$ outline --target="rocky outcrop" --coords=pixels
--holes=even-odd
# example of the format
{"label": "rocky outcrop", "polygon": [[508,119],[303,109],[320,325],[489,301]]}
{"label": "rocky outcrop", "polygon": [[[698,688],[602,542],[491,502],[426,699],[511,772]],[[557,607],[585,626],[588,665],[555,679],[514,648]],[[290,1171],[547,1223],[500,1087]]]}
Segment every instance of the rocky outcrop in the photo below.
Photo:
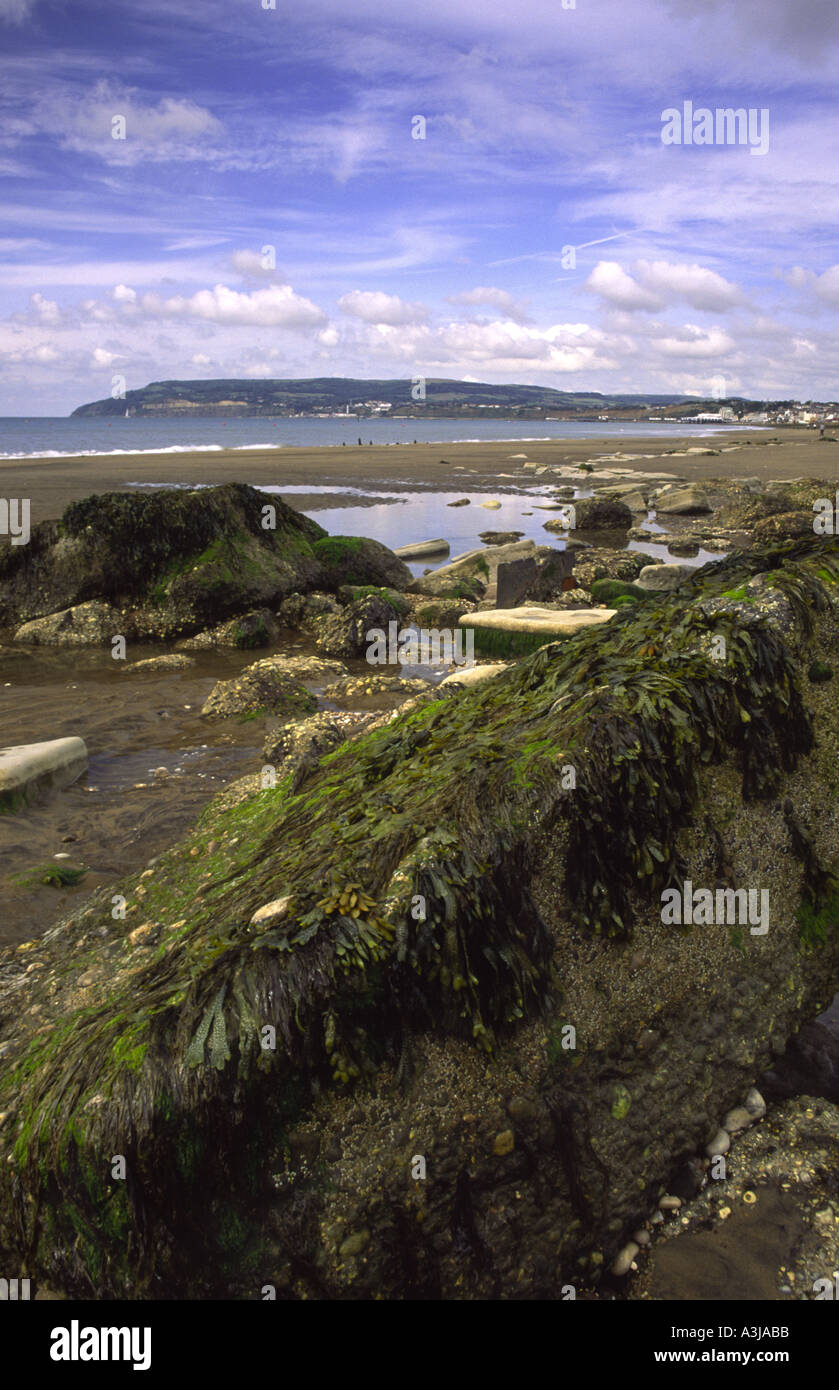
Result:
{"label": "rocky outcrop", "polygon": [[8,747],[0,749],[0,815],[21,810],[29,803],[52,791],[61,789],[73,783],[86,771],[88,760],[87,749],[83,739],[76,737],[67,737],[44,742]]}
{"label": "rocky outcrop", "polygon": [[343,585],[391,586],[399,590],[405,590],[413,578],[407,565],[385,546],[375,540],[359,537],[328,536],[315,541],[313,548],[314,554],[321,568],[323,588],[334,590]]}
{"label": "rocky outcrop", "polygon": [[241,483],[196,491],[162,489],[151,493],[113,493],[93,496],[68,506],[60,519],[34,526],[29,546],[5,548],[0,555],[0,624],[21,623],[95,600],[128,613],[137,633],[160,637],[186,635],[208,627],[251,607],[277,603],[294,591],[313,587],[322,579],[325,568],[315,556],[314,545],[326,538],[322,528],[285,504]]}
{"label": "rocky outcrop", "polygon": [[[615,615],[606,625],[550,645],[475,689],[443,691],[279,784],[211,804],[192,833],[119,888],[128,903],[124,921],[112,917],[113,884],[101,887],[44,938],[0,955],[0,1248],[4,1265],[74,1295],[257,1298],[268,1283],[281,1299],[556,1298],[563,1284],[592,1289],[658,1203],[675,1169],[701,1150],[803,1021],[821,1011],[839,984],[836,870],[839,807],[831,793],[839,735],[839,682],[807,683],[806,669],[836,651],[839,546],[814,538],[749,552]],[[768,893],[768,930],[753,934],[748,917],[677,924],[663,918],[661,894],[688,890]],[[126,1182],[111,1179],[112,1154],[125,1157]]]}
{"label": "rocky outcrop", "polygon": [[16,629],[14,636],[15,641],[37,646],[44,645],[62,647],[87,646],[110,646],[115,636],[131,637],[135,630],[133,621],[125,614],[107,604],[94,600],[43,617],[30,620]]}

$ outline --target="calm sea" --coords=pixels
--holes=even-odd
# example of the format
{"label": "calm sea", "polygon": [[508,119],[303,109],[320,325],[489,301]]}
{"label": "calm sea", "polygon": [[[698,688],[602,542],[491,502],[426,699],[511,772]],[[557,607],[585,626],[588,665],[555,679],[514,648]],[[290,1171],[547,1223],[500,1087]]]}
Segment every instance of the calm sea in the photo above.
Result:
{"label": "calm sea", "polygon": [[94,419],[58,417],[0,418],[0,458],[208,451],[263,449],[268,447],[356,445],[360,437],[364,444],[438,443],[500,441],[518,442],[560,439],[618,439],[652,435],[705,437],[734,428],[702,425],[595,422],[436,419],[432,420],[291,419],[147,418]]}

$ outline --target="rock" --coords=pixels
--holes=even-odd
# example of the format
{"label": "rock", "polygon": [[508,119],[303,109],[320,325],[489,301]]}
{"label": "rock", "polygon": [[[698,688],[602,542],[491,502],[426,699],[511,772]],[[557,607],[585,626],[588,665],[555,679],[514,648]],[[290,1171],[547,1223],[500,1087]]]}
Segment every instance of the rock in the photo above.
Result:
{"label": "rock", "polygon": [[282,715],[287,719],[300,718],[316,709],[316,699],[303,685],[289,677],[275,658],[269,657],[252,664],[233,679],[218,681],[202,707],[202,716],[227,717],[239,714],[259,715],[264,714]]}
{"label": "rock", "polygon": [[132,673],[140,671],[174,670],[187,669],[195,665],[195,659],[183,653],[174,653],[145,659],[129,664],[121,668]]}
{"label": "rock", "polygon": [[744,1104],[746,1109],[754,1119],[760,1119],[766,1114],[766,1104],[760,1092],[755,1088],[751,1088],[746,1096]]}
{"label": "rock", "polygon": [[480,505],[485,509],[500,509],[502,504],[498,501],[490,501],[484,502]]}
{"label": "rock", "polygon": [[751,533],[755,544],[761,544],[773,539],[790,539],[805,536],[813,532],[814,518],[813,512],[797,511],[790,511],[767,517],[755,523]]}
{"label": "rock", "polygon": [[410,592],[426,594],[439,597],[454,597],[475,600],[480,598],[491,583],[495,581],[498,565],[505,562],[534,554],[536,549],[534,541],[524,540],[508,545],[499,545],[471,551],[456,557],[448,564],[412,582],[409,587]]}
{"label": "rock", "polygon": [[700,546],[698,542],[688,539],[670,539],[668,542],[668,548],[671,554],[684,557],[694,557],[699,554]]}
{"label": "rock", "polygon": [[721,1128],[717,1133],[712,1141],[706,1146],[705,1151],[707,1157],[712,1158],[716,1156],[723,1155],[729,1151],[730,1145],[730,1137],[726,1130]]}
{"label": "rock", "polygon": [[610,1267],[610,1273],[617,1277],[622,1277],[629,1273],[635,1259],[639,1252],[639,1246],[635,1241],[631,1241],[621,1250]]}
{"label": "rock", "polygon": [[305,766],[313,767],[319,758],[341,745],[351,734],[352,726],[341,721],[347,718],[328,711],[322,711],[307,718],[270,730],[265,737],[262,753],[266,763],[275,767],[278,782],[291,773],[295,773]]}
{"label": "rock", "polygon": [[572,554],[574,562],[573,573],[581,586],[589,589],[594,581],[602,579],[611,579],[629,582],[636,581],[643,568],[660,562],[641,552],[631,551],[618,551],[610,549],[587,549],[580,552],[574,548]]}
{"label": "rock", "polygon": [[411,695],[425,693],[430,689],[428,681],[416,678],[409,679],[393,674],[384,674],[371,667],[369,674],[346,677],[325,687],[323,691],[323,697],[331,702],[350,705],[360,700],[367,702],[378,697],[385,697],[385,704],[388,708]]}
{"label": "rock", "polygon": [[343,1259],[358,1257],[368,1245],[371,1238],[369,1230],[363,1229],[346,1238],[340,1246],[339,1255]]}
{"label": "rock", "polygon": [[84,741],[78,737],[66,737],[50,741],[0,748],[0,814],[17,811],[51,791],[63,789],[77,780],[87,768],[88,755]]}
{"label": "rock", "polygon": [[111,646],[113,637],[119,635],[131,637],[134,623],[127,622],[125,616],[109,605],[93,600],[40,618],[33,619],[23,624],[15,631],[14,640],[35,645],[46,645],[63,647],[78,646]]}
{"label": "rock", "polygon": [[656,592],[669,591],[676,588],[697,572],[691,566],[664,563],[659,565],[644,566],[638,577],[637,582],[640,587]]}
{"label": "rock", "polygon": [[468,614],[459,620],[459,626],[479,630],[489,629],[506,632],[521,632],[537,634],[549,641],[556,637],[570,635],[588,627],[607,622],[615,615],[614,610],[594,609],[581,609],[574,611],[566,611],[527,606],[513,609],[484,611]]}
{"label": "rock", "polygon": [[288,910],[291,899],[288,895],[267,903],[256,911],[250,919],[249,925],[253,928],[266,929],[284,919],[288,914]]}
{"label": "rock", "polygon": [[449,542],[444,539],[437,539],[412,544],[395,548],[393,554],[404,560],[424,558],[442,554],[447,556],[450,552]]}
{"label": "rock", "polygon": [[744,1107],[738,1107],[728,1112],[724,1121],[724,1128],[729,1134],[733,1134],[749,1127],[754,1121],[755,1117],[749,1110]]}
{"label": "rock", "polygon": [[209,650],[228,647],[243,650],[254,649],[270,645],[279,636],[279,625],[270,609],[260,609],[239,616],[176,643],[176,649],[180,651]]}
{"label": "rock", "polygon": [[507,669],[507,663],[477,664],[470,668],[465,666],[446,676],[439,684],[439,688],[455,685],[472,686],[479,684],[500,674]]}
{"label": "rock", "polygon": [[[573,503],[576,529],[580,531],[593,531],[628,530],[632,524],[632,514],[626,503],[614,498],[605,498],[598,496],[591,498],[579,498]],[[545,522],[545,529],[558,531],[563,529],[561,517],[558,521]]]}
{"label": "rock", "polygon": [[494,546],[514,543],[522,537],[524,533],[520,531],[484,531],[479,534],[479,538],[487,545]]}
{"label": "rock", "polygon": [[327,656],[335,658],[354,658],[366,656],[372,643],[366,634],[375,630],[382,631],[387,637],[390,623],[396,621],[401,626],[401,614],[390,602],[379,594],[374,593],[355,601],[336,613],[314,617],[307,626],[314,636],[317,648]]}
{"label": "rock", "polygon": [[324,576],[323,587],[332,592],[344,584],[360,585],[391,586],[401,591],[407,588],[413,578],[408,566],[388,548],[377,541],[361,537],[324,536],[314,542],[312,550]]}
{"label": "rock", "polygon": [[654,499],[655,512],[679,515],[698,515],[711,513],[713,509],[703,489],[693,483],[686,485],[667,485],[657,492]]}
{"label": "rock", "polygon": [[658,1202],[658,1210],[665,1212],[674,1212],[679,1210],[682,1205],[682,1201],[680,1197],[673,1195],[663,1195]]}
{"label": "rock", "polygon": [[314,630],[314,620],[320,616],[340,613],[342,605],[333,596],[318,591],[307,594],[293,594],[280,605],[276,612],[276,617],[281,626],[295,629]]}
{"label": "rock", "polygon": [[[69,504],[59,521],[42,522],[33,528],[29,546],[4,548],[0,558],[0,625],[19,623],[95,600],[131,614],[138,634],[163,638],[184,636],[213,626],[252,607],[277,602],[293,591],[314,587],[322,571],[312,546],[326,535],[322,528],[275,497],[269,503],[266,494],[241,483],[192,491],[177,489],[102,494]],[[262,528],[267,505],[274,508],[275,530]],[[110,630],[124,633],[124,622]]]}
{"label": "rock", "polygon": [[450,507],[456,508],[465,506],[470,504],[470,498],[463,498],[446,504]]}
{"label": "rock", "polygon": [[515,1140],[513,1131],[508,1129],[496,1134],[493,1144],[492,1153],[497,1156],[506,1156],[513,1152],[515,1145]]}
{"label": "rock", "polygon": [[349,675],[349,670],[342,661],[311,655],[300,655],[292,656],[276,655],[271,657],[274,670],[297,681],[321,685]]}

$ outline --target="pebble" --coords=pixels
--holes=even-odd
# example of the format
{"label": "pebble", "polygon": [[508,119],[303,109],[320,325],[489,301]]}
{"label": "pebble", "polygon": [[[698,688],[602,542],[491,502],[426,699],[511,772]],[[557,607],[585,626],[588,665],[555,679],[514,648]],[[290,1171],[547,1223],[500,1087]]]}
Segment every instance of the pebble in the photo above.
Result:
{"label": "pebble", "polygon": [[496,1135],[493,1144],[493,1153],[497,1156],[505,1156],[513,1151],[515,1143],[514,1135],[512,1130],[507,1130],[500,1132]]}
{"label": "pebble", "polygon": [[282,920],[287,914],[291,896],[285,896],[272,901],[258,909],[250,919],[250,926],[264,925],[269,922]]}
{"label": "pebble", "polygon": [[651,1242],[651,1237],[649,1232],[643,1229],[639,1229],[633,1233],[633,1240],[640,1246],[648,1246]]}
{"label": "pebble", "polygon": [[720,1129],[714,1139],[706,1146],[705,1153],[710,1158],[727,1153],[730,1147],[730,1137],[728,1133],[725,1129]]}
{"label": "pebble", "polygon": [[754,1122],[755,1117],[746,1107],[738,1107],[728,1112],[725,1118],[724,1125],[725,1130],[730,1134],[736,1133],[747,1128]]}
{"label": "pebble", "polygon": [[639,1251],[639,1246],[634,1242],[630,1242],[621,1250],[611,1266],[610,1272],[616,1276],[624,1276],[630,1271],[633,1262]]}
{"label": "pebble", "polygon": [[747,1111],[756,1119],[761,1118],[766,1114],[766,1103],[761,1094],[756,1088],[751,1088],[746,1096],[744,1104]]}
{"label": "pebble", "polygon": [[659,1211],[678,1211],[682,1205],[682,1201],[678,1196],[670,1195],[665,1195],[660,1198],[658,1205]]}

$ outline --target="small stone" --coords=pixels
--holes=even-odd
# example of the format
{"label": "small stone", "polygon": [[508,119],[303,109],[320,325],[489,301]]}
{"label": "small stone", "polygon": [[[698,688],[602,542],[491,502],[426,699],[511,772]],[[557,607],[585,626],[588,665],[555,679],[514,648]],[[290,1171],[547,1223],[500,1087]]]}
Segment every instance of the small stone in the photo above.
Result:
{"label": "small stone", "polygon": [[743,1194],[743,1201],[747,1204],[754,1204],[757,1200],[756,1194],[750,1190],[746,1190]]}
{"label": "small stone", "polygon": [[639,1246],[634,1242],[629,1242],[619,1253],[611,1266],[610,1271],[613,1275],[620,1277],[625,1275],[630,1271],[633,1262],[636,1256],[639,1252]]}
{"label": "small stone", "polygon": [[710,1158],[727,1153],[730,1147],[730,1137],[727,1131],[721,1128],[713,1140],[707,1145],[705,1150],[706,1156]]}
{"label": "small stone", "polygon": [[359,1255],[366,1247],[369,1243],[371,1237],[368,1229],[364,1228],[345,1239],[340,1246],[339,1253],[342,1258],[349,1258]]}
{"label": "small stone", "polygon": [[682,1202],[680,1198],[673,1195],[665,1195],[660,1198],[658,1205],[660,1211],[677,1211],[682,1207]]}
{"label": "small stone", "polygon": [[509,1129],[498,1133],[495,1137],[493,1144],[493,1153],[497,1156],[505,1156],[509,1154],[514,1150],[515,1142],[513,1131]]}
{"label": "small stone", "polygon": [[725,1118],[724,1125],[725,1130],[730,1134],[736,1133],[749,1127],[753,1122],[755,1117],[749,1110],[744,1107],[738,1107],[728,1112]]}
{"label": "small stone", "polygon": [[249,923],[251,927],[263,926],[280,921],[287,916],[289,904],[291,900],[290,896],[285,896],[270,902],[257,910],[251,918]]}
{"label": "small stone", "polygon": [[744,1104],[746,1109],[755,1119],[762,1118],[766,1111],[766,1103],[761,1094],[756,1088],[751,1088],[746,1096]]}
{"label": "small stone", "polygon": [[137,945],[152,935],[156,929],[153,923],[147,922],[133,929],[128,935],[128,940],[131,945]]}
{"label": "small stone", "polygon": [[721,1220],[726,1220],[731,1214],[731,1208],[727,1206],[720,1209],[718,1214]]}
{"label": "small stone", "polygon": [[832,1208],[828,1207],[815,1213],[814,1220],[817,1224],[825,1226],[832,1226],[834,1222],[834,1214]]}
{"label": "small stone", "polygon": [[643,1229],[639,1229],[633,1233],[633,1240],[640,1246],[648,1246],[651,1242],[651,1237],[649,1232]]}

